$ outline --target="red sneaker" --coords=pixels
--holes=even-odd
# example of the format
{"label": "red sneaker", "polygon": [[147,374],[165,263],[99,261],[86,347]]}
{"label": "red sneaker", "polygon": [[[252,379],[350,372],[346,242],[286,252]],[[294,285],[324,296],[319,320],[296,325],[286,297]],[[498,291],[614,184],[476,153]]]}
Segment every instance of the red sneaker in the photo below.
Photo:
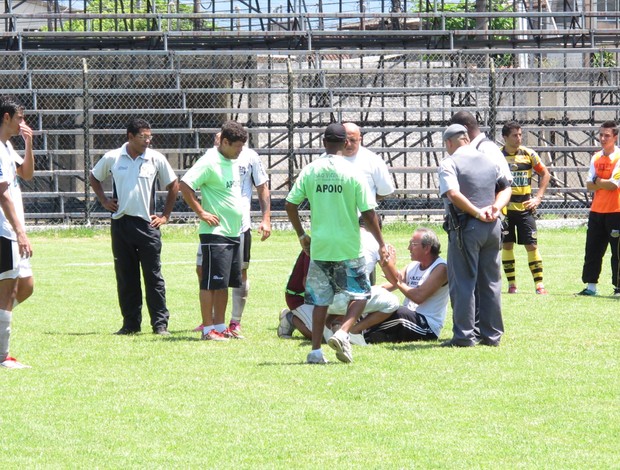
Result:
{"label": "red sneaker", "polygon": [[13,357],[9,356],[7,356],[4,361],[0,364],[0,366],[10,369],[19,369],[30,368],[30,366],[21,363],[17,361],[18,360]]}
{"label": "red sneaker", "polygon": [[229,339],[228,337],[223,334],[218,332],[214,329],[211,329],[207,334],[203,333],[201,337],[201,340],[222,341],[228,341]]}
{"label": "red sneaker", "polygon": [[508,289],[508,294],[515,294],[517,293],[517,289],[516,285],[510,285]]}
{"label": "red sneaker", "polygon": [[232,320],[229,325],[228,329],[229,333],[233,336],[230,337],[237,339],[245,339],[241,331],[240,323],[236,321]]}

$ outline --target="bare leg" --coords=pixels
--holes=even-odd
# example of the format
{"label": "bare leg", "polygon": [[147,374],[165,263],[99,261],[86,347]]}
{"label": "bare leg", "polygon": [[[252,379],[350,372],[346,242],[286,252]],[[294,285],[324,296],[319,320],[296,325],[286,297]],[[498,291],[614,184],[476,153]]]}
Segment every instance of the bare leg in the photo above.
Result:
{"label": "bare leg", "polygon": [[363,312],[367,302],[366,300],[353,300],[349,302],[349,303],[345,317],[343,322],[341,328],[344,332],[348,333],[356,322]]}
{"label": "bare leg", "polygon": [[363,331],[381,323],[391,316],[391,313],[376,312],[372,312],[355,324],[353,326],[350,330],[350,333],[355,334],[361,334]]}
{"label": "bare leg", "polygon": [[317,350],[321,348],[322,341],[325,322],[328,306],[314,306],[313,311],[312,339],[312,349]]}
{"label": "bare leg", "polygon": [[312,333],[306,326],[303,321],[294,315],[293,314],[292,321],[292,322],[296,329],[306,338],[310,340],[312,340]]}

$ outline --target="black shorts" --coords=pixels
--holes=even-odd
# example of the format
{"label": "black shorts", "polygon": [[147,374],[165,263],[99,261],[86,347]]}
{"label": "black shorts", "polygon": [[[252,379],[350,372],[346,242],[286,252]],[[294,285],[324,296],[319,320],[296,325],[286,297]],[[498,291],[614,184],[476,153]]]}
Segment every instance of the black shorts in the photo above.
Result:
{"label": "black shorts", "polygon": [[216,290],[225,289],[229,287],[241,287],[240,237],[227,237],[219,235],[209,234],[200,234],[200,238],[202,255],[202,280],[200,286],[201,290]]}
{"label": "black shorts", "polygon": [[252,238],[251,235],[251,228],[241,234],[240,240],[240,244],[242,265],[242,269],[248,269],[250,261],[250,255]]}
{"label": "black shorts", "polygon": [[537,245],[537,232],[536,221],[532,211],[508,211],[506,216],[502,223],[502,243],[514,243],[516,240],[519,245]]}
{"label": "black shorts", "polygon": [[392,342],[396,343],[405,342],[437,340],[437,336],[429,326],[425,316],[406,307],[402,306],[388,318],[381,323],[364,332],[364,337],[368,343]]}
{"label": "black shorts", "polygon": [[19,254],[19,248],[17,242],[4,237],[0,237],[0,279],[17,279],[19,272],[19,265],[21,258]]}

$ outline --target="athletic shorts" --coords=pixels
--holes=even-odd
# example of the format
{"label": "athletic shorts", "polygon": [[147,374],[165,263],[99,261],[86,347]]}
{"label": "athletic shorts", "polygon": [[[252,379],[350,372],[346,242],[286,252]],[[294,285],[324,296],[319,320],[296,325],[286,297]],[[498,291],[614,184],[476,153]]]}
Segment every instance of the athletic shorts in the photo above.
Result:
{"label": "athletic shorts", "polygon": [[[372,286],[370,298],[367,303],[362,314],[367,314],[373,312],[391,313],[397,310],[400,304],[398,297],[382,287],[378,286]],[[328,309],[328,314],[335,315],[345,315],[351,298],[345,293],[339,293],[334,296],[334,300]]]}
{"label": "athletic shorts", "polygon": [[227,237],[219,235],[209,234],[200,234],[200,238],[202,255],[202,280],[200,286],[201,290],[217,290],[241,286],[241,272],[240,251],[239,249],[240,241],[239,237]]}
{"label": "athletic shorts", "polygon": [[[303,304],[291,311],[293,315],[301,320],[304,324],[308,330],[312,331],[313,319],[313,313],[314,305]],[[326,343],[333,333],[326,327],[324,327],[323,337]]]}
{"label": "athletic shorts", "polygon": [[17,242],[4,237],[0,237],[0,280],[11,279],[18,279],[20,272],[20,264],[22,259],[19,253],[19,247]]}
{"label": "athletic shorts", "polygon": [[329,306],[333,301],[335,294],[343,292],[348,294],[350,300],[369,300],[371,287],[365,271],[365,259],[361,257],[356,259],[339,261],[310,261],[308,273],[306,278],[305,303],[312,305]]}
{"label": "athletic shorts", "polygon": [[519,245],[537,245],[537,232],[536,221],[532,211],[508,211],[506,216],[502,223],[502,242],[507,243],[514,243],[516,240]]}
{"label": "athletic shorts", "polygon": [[393,342],[397,343],[402,342],[437,340],[437,336],[429,326],[424,315],[411,310],[407,307],[401,306],[389,317],[381,323],[372,327],[364,332],[364,337],[368,343]]}
{"label": "athletic shorts", "polygon": [[[241,269],[246,271],[249,267],[250,260],[251,242],[251,230],[249,229],[240,235],[240,248],[241,252],[240,256],[242,261]],[[196,265],[201,267],[202,263],[202,253],[201,246],[199,243],[196,258]]]}

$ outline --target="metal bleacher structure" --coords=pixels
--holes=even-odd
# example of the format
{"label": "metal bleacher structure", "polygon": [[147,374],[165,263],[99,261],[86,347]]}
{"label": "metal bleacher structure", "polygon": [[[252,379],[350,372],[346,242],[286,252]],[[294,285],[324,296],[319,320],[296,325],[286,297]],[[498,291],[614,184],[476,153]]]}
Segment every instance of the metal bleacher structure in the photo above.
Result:
{"label": "metal bleacher structure", "polygon": [[[584,188],[590,156],[597,148],[597,128],[603,121],[620,119],[619,12],[595,11],[610,2],[532,0],[461,2],[462,11],[454,12],[453,3],[397,0],[320,0],[311,5],[304,0],[222,0],[207,2],[155,2],[151,0],[31,1],[4,0],[0,41],[0,93],[16,95],[27,107],[27,120],[35,131],[36,177],[23,185],[27,217],[31,223],[100,223],[109,218],[88,186],[87,174],[99,155],[124,143],[126,123],[134,116],[150,120],[155,136],[152,146],[166,154],[180,176],[213,142],[213,137],[224,120],[236,119],[250,130],[250,145],[259,152],[270,175],[274,217],[283,217],[283,200],[300,168],[321,154],[321,132],[331,120],[357,122],[364,130],[364,145],[381,155],[388,164],[397,189],[394,195],[380,203],[383,215],[399,218],[431,218],[443,212],[438,193],[437,166],[444,154],[441,132],[455,110],[470,110],[490,136],[499,140],[502,122],[516,118],[524,128],[524,143],[538,151],[552,173],[552,182],[539,213],[548,218],[584,217],[591,199]],[[179,197],[174,216],[181,221],[194,218]]]}

